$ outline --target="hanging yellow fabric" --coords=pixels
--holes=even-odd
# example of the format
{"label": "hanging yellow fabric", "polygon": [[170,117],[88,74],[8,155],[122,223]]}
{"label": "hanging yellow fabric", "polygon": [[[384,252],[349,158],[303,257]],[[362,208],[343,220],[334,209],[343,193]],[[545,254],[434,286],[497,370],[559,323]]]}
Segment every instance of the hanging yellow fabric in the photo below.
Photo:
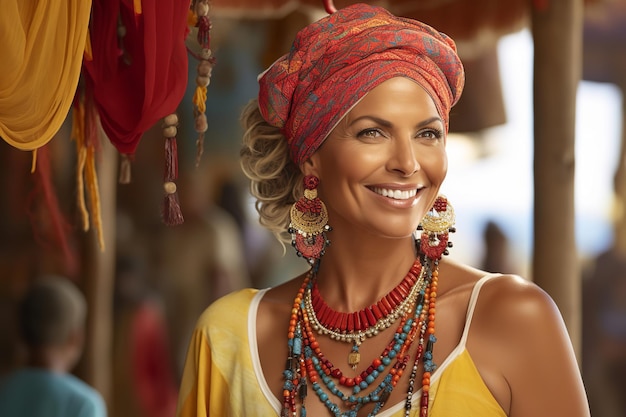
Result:
{"label": "hanging yellow fabric", "polygon": [[66,118],[73,100],[80,74],[91,9],[91,0],[66,0],[44,1],[0,0],[0,137],[13,146],[22,150],[35,150],[48,142],[59,129]]}

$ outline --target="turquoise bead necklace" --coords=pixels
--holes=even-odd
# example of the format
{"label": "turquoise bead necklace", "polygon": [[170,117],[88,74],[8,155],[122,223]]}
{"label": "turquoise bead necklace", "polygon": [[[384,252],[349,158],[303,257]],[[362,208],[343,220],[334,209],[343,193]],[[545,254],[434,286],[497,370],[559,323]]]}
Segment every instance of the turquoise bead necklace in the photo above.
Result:
{"label": "turquoise bead necklace", "polygon": [[[323,356],[314,335],[311,322],[320,323],[313,319],[314,313],[307,302],[315,277],[315,267],[308,274],[294,301],[288,339],[289,354],[286,369],[283,374],[285,381],[283,386],[284,398],[281,417],[297,417],[296,398],[300,403],[300,417],[306,417],[307,412],[305,404],[307,393],[307,380],[318,398],[334,417],[356,417],[360,409],[367,404],[374,404],[373,409],[368,413],[368,417],[374,416],[382,409],[406,368],[410,358],[409,353],[413,341],[418,338],[418,348],[409,383],[409,400],[412,393],[418,361],[424,351],[424,337],[427,330],[428,314],[428,299],[431,292],[431,274],[425,274],[425,278],[416,283],[415,291],[411,291],[411,300],[406,314],[402,316],[398,327],[391,341],[380,355],[372,363],[369,367],[355,378],[345,378],[342,372]],[[351,393],[347,394],[340,390],[339,386],[351,387]],[[372,389],[377,380],[384,375],[383,379]],[[340,403],[332,402],[335,397]],[[339,404],[343,404],[344,411]]]}

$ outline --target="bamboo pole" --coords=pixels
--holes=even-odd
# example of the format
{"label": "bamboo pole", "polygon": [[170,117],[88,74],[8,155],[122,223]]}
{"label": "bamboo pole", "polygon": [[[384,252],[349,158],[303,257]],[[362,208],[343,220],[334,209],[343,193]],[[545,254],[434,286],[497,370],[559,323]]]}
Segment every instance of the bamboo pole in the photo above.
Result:
{"label": "bamboo pole", "polygon": [[534,229],[533,280],[553,297],[562,313],[575,348],[580,358],[581,334],[581,267],[578,260],[575,238],[574,182],[575,166],[575,126],[576,92],[581,77],[582,59],[582,34],[583,0],[546,0],[533,2],[532,21],[532,34],[534,42],[534,80],[533,84],[534,124]]}

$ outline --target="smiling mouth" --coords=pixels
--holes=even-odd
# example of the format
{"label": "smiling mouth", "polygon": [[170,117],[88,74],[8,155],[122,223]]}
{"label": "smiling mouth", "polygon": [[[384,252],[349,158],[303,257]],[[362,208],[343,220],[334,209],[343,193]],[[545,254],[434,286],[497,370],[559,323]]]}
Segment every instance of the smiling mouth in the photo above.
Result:
{"label": "smiling mouth", "polygon": [[370,189],[381,196],[399,200],[407,200],[415,197],[418,191],[417,189],[408,190],[388,189],[375,187]]}

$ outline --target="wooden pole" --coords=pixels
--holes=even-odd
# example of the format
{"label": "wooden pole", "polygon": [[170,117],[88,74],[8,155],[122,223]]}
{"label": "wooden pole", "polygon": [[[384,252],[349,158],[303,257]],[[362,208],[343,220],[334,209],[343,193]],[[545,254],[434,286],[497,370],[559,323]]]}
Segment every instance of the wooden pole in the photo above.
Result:
{"label": "wooden pole", "polygon": [[85,252],[84,279],[85,291],[89,309],[87,321],[86,344],[81,366],[83,377],[86,381],[101,393],[107,403],[111,405],[112,387],[112,361],[113,299],[115,264],[116,189],[117,185],[117,152],[108,140],[102,140],[102,150],[99,156],[98,173],[102,219],[104,230],[105,250],[101,252],[93,225],[90,233],[86,235],[84,248]]}
{"label": "wooden pole", "polygon": [[[626,258],[626,103],[622,103],[622,125],[621,144],[618,156],[617,166],[614,179],[614,197],[615,201],[614,226],[614,248],[620,256]],[[621,82],[620,85],[622,93],[626,92],[626,82]]]}
{"label": "wooden pole", "polygon": [[578,260],[575,238],[574,182],[575,166],[575,117],[577,88],[581,77],[582,59],[582,34],[583,0],[544,0],[533,2],[532,21],[532,33],[534,44],[534,80],[533,84],[534,124],[534,229],[533,280],[553,297],[563,315],[576,351],[580,353],[581,333],[581,267]]}

